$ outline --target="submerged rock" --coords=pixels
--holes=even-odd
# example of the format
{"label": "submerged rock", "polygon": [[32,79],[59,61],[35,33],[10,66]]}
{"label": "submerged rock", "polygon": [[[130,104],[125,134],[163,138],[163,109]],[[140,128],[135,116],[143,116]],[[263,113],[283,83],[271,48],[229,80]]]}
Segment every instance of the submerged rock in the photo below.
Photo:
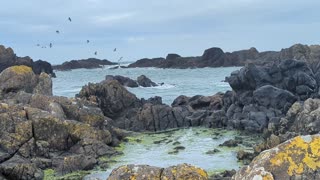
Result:
{"label": "submerged rock", "polygon": [[127,180],[141,179],[164,180],[187,179],[207,180],[208,176],[206,172],[202,169],[191,165],[185,164],[180,164],[180,165],[168,167],[169,168],[161,168],[152,166],[144,165],[127,165],[121,166],[113,170],[108,179],[108,180],[129,179]]}
{"label": "submerged rock", "polygon": [[296,137],[277,146],[269,150],[263,152],[252,161],[249,166],[246,166],[239,170],[233,178],[233,179],[237,180],[248,179],[286,179],[320,179],[320,163],[319,165],[320,159],[320,135],[307,136],[300,136]]}

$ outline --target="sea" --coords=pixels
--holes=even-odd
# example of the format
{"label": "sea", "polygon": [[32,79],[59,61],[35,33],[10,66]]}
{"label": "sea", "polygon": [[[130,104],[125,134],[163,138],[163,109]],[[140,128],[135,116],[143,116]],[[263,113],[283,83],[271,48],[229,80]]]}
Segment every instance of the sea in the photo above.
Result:
{"label": "sea", "polygon": [[162,86],[152,87],[144,88],[146,87],[130,88],[126,88],[131,92],[135,94],[138,98],[145,98],[145,99],[156,96],[162,97],[163,103],[170,105],[177,96],[184,95],[189,96],[202,95],[207,96],[216,94],[218,92],[224,92],[231,89],[228,83],[224,81],[226,76],[228,76],[234,71],[240,69],[240,67],[203,68],[199,69],[170,69],[148,68],[126,68],[110,69],[115,66],[107,66],[97,69],[79,69],[68,71],[56,71],[57,78],[53,78],[53,94],[59,96],[73,97],[80,91],[82,87],[90,82],[93,83],[97,83],[103,81],[106,75],[121,75],[136,80],[138,76],[145,75],[154,82],[160,84],[164,83]]}

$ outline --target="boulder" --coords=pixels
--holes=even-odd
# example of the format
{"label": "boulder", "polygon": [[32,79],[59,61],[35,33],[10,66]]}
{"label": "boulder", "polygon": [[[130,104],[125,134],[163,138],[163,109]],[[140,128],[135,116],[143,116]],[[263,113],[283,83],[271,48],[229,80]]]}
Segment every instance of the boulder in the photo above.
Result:
{"label": "boulder", "polygon": [[206,172],[202,169],[191,165],[185,164],[180,164],[180,165],[168,167],[169,168],[161,168],[152,166],[144,165],[127,165],[121,166],[113,170],[109,177],[108,176],[108,180],[129,179],[139,179],[143,180],[144,179],[163,180],[186,179],[190,179],[207,180],[208,176]]}
{"label": "boulder", "polygon": [[244,179],[319,179],[320,177],[319,168],[320,170],[320,156],[319,152],[320,136],[318,135],[309,135],[305,136],[299,136],[285,142],[269,150],[264,151],[253,160],[249,165],[242,168],[237,172],[233,179],[237,180]]}
{"label": "boulder", "polygon": [[107,75],[105,78],[106,81],[115,80],[117,80],[121,85],[129,87],[139,87],[138,83],[135,81],[127,77],[122,76],[118,75],[114,76],[110,75]]}
{"label": "boulder", "polygon": [[122,86],[118,81],[112,80],[110,81],[104,81],[100,83],[95,83],[97,84],[90,83],[82,88],[82,89],[77,96],[77,97],[86,99],[88,100],[93,99],[96,101],[103,112],[105,116],[112,118],[116,118],[121,116],[126,110],[139,106],[139,101],[137,97]]}
{"label": "boulder", "polygon": [[142,75],[137,78],[137,82],[140,86],[145,87],[151,87],[158,86],[157,84],[152,81],[147,77],[144,75]]}
{"label": "boulder", "polygon": [[48,95],[52,95],[52,81],[50,76],[45,73],[41,73],[41,75],[35,75],[31,68],[27,66],[22,65],[20,66],[13,66],[6,69],[0,73],[0,95],[4,96],[4,95],[12,93],[14,94],[23,91],[27,93],[32,93]]}

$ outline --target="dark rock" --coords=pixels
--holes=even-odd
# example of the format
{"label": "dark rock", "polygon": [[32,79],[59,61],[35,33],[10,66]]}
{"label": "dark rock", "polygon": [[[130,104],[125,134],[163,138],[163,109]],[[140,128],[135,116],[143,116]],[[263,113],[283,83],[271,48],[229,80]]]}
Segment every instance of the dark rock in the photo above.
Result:
{"label": "dark rock", "polygon": [[121,116],[121,112],[122,113],[130,108],[133,108],[139,106],[139,101],[136,96],[131,93],[127,90],[117,81],[111,80],[113,81],[104,81],[100,83],[95,83],[97,84],[90,83],[82,88],[82,89],[77,96],[78,97],[83,98],[88,100],[93,99],[95,99],[99,106],[102,110],[105,116],[112,117],[110,118],[115,118]]}
{"label": "dark rock", "polygon": [[243,142],[240,140],[239,140],[232,139],[228,140],[218,146],[234,147],[239,146],[237,145]]}
{"label": "dark rock", "polygon": [[219,152],[221,151],[217,149],[213,149],[215,150],[210,150],[206,152],[206,154],[210,154],[209,155],[218,153]]}
{"label": "dark rock", "polygon": [[166,58],[166,60],[171,60],[179,58],[181,58],[181,56],[177,54],[168,54]]}
{"label": "dark rock", "polygon": [[145,87],[151,87],[158,86],[157,84],[153,82],[148,78],[144,75],[142,75],[137,78],[137,82],[140,86]]}
{"label": "dark rock", "polygon": [[122,76],[118,75],[117,76],[107,75],[105,79],[107,81],[113,80],[117,80],[121,85],[129,87],[137,87],[139,86],[137,82],[127,77]]}
{"label": "dark rock", "polygon": [[88,58],[90,59],[74,60],[69,61],[62,63],[64,64],[58,65],[53,66],[53,69],[63,71],[75,69],[86,68],[84,69],[89,69],[100,68],[104,66],[105,65],[116,65],[116,63],[111,62],[107,60],[102,60],[94,58]]}

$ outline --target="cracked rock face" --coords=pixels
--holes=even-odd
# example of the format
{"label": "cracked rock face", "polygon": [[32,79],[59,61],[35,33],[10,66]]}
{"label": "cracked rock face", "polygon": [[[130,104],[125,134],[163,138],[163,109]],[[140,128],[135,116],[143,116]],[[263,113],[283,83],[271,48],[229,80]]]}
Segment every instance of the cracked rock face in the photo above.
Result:
{"label": "cracked rock face", "polygon": [[234,180],[253,179],[255,178],[262,179],[320,179],[320,135],[309,135],[307,136],[300,136],[296,137],[277,146],[269,150],[264,151],[251,162],[249,166],[244,167],[237,172],[233,178]]}
{"label": "cracked rock face", "polygon": [[0,179],[43,179],[43,170],[50,168],[55,170],[61,175],[75,171],[82,170],[89,170],[99,163],[99,158],[103,156],[115,154],[116,152],[111,145],[116,145],[123,136],[123,131],[119,129],[115,129],[109,125],[112,120],[104,115],[100,108],[95,104],[88,101],[76,99],[70,99],[62,97],[51,96],[52,88],[51,79],[47,74],[35,75],[29,66],[13,66],[3,71],[0,75],[0,88],[2,97],[0,100]]}

